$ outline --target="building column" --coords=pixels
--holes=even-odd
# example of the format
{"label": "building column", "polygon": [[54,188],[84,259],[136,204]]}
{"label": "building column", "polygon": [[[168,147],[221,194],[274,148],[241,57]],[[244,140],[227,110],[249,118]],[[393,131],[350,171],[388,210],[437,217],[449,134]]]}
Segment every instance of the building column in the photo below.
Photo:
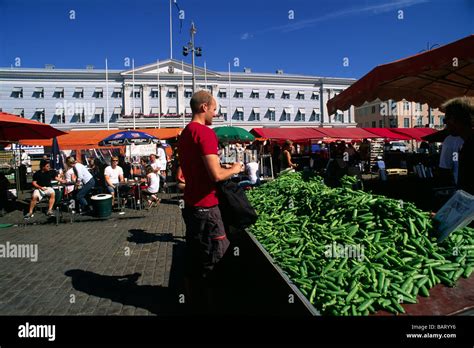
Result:
{"label": "building column", "polygon": [[142,86],[142,91],[141,95],[142,99],[142,112],[145,116],[146,115],[150,114],[150,86],[149,86],[145,84],[145,85]]}
{"label": "building column", "polygon": [[128,84],[125,84],[124,87],[123,103],[124,103],[123,107],[123,111],[124,115],[131,115],[132,113],[132,102],[130,96],[132,90],[132,86]]}
{"label": "building column", "polygon": [[181,84],[177,86],[177,114],[185,113],[185,106],[184,89],[185,89],[183,84]]}
{"label": "building column", "polygon": [[160,113],[167,113],[167,104],[166,95],[167,87],[163,85],[160,85],[159,96],[159,101]]}

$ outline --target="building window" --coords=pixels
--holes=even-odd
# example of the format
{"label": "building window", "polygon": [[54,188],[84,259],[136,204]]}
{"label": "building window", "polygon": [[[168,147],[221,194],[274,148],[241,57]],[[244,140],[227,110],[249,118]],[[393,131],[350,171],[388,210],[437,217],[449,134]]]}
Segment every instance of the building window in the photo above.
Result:
{"label": "building window", "polygon": [[24,118],[24,109],[22,108],[15,108],[14,110],[14,114],[19,116],[23,118]]}
{"label": "building window", "polygon": [[404,101],[403,104],[403,110],[406,111],[410,111],[410,102],[406,101]]}
{"label": "building window", "polygon": [[312,115],[311,113],[310,120],[308,121],[313,122],[320,122],[320,113],[319,113],[314,110],[313,109]]}
{"label": "building window", "polygon": [[303,91],[299,91],[297,94],[296,99],[300,100],[304,100],[305,98],[304,92]]}
{"label": "building window", "polygon": [[104,108],[96,108],[95,113],[96,121],[100,123],[103,123],[104,121]]}
{"label": "building window", "polygon": [[64,88],[58,87],[60,88],[56,88],[53,94],[54,99],[55,98],[62,99],[64,98]]}
{"label": "building window", "polygon": [[237,89],[235,92],[234,96],[236,99],[240,99],[243,98],[243,90]]}
{"label": "building window", "polygon": [[335,121],[338,122],[343,123],[344,118],[344,114],[340,113],[337,113],[335,116]]}
{"label": "building window", "polygon": [[83,88],[76,88],[73,94],[73,98],[82,99],[84,98],[84,93]]}
{"label": "building window", "polygon": [[85,114],[83,109],[77,109],[74,115],[77,123],[85,123]]}
{"label": "building window", "polygon": [[157,99],[159,95],[158,93],[158,89],[152,89],[150,95],[151,98],[153,99]]}
{"label": "building window", "polygon": [[257,90],[252,90],[252,92],[250,96],[253,99],[259,99],[259,91]]}
{"label": "building window", "polygon": [[140,90],[136,90],[133,92],[133,97],[136,98],[134,99],[141,98],[141,92]]}
{"label": "building window", "polygon": [[236,107],[236,111],[234,115],[234,119],[241,121],[245,120],[244,119],[244,109],[242,107],[238,107],[237,109]]}
{"label": "building window", "polygon": [[280,119],[280,121],[288,122],[291,121],[291,108],[284,108],[282,115]]}
{"label": "building window", "polygon": [[429,123],[432,125],[434,125],[434,115],[431,114],[429,118],[430,118]]}
{"label": "building window", "polygon": [[44,109],[37,109],[36,113],[35,115],[38,121],[42,123],[45,123],[45,113]]}
{"label": "building window", "polygon": [[119,87],[115,87],[117,88],[114,88],[112,95],[113,98],[122,98],[122,89]]}
{"label": "building window", "polygon": [[260,121],[260,108],[253,108],[249,118],[249,121]]}
{"label": "building window", "polygon": [[376,110],[376,107],[374,106],[372,106],[371,111],[372,114],[375,114]]}
{"label": "building window", "polygon": [[379,120],[379,128],[383,128],[384,127],[383,122],[383,120]]}
{"label": "building window", "polygon": [[305,122],[305,114],[304,110],[299,110],[297,114],[296,113],[295,122]]}
{"label": "building window", "polygon": [[220,90],[218,94],[218,97],[221,98],[227,98],[227,94],[225,90]]}
{"label": "building window", "polygon": [[266,99],[275,99],[275,91],[273,90],[269,90],[266,97],[268,98]]}
{"label": "building window", "polygon": [[420,117],[417,117],[417,126],[423,126],[423,120],[422,116],[418,116]]}
{"label": "building window", "polygon": [[311,97],[312,101],[313,100],[319,101],[319,94],[317,92],[313,92],[312,96]]}
{"label": "building window", "polygon": [[65,116],[64,109],[62,108],[57,108],[54,115],[56,117],[57,123],[64,124],[65,122]]}
{"label": "building window", "polygon": [[14,98],[23,98],[23,88],[19,87],[14,87],[12,92],[11,95]]}
{"label": "building window", "polygon": [[103,90],[101,89],[96,89],[94,93],[94,97],[98,99],[102,99],[103,97]]}
{"label": "building window", "polygon": [[172,99],[176,99],[176,91],[174,90],[169,90],[168,93],[168,98]]}
{"label": "building window", "polygon": [[376,126],[376,121],[372,121],[372,128],[375,128]]}
{"label": "building window", "polygon": [[282,99],[290,99],[290,92],[288,91],[283,91],[282,95]]}
{"label": "building window", "polygon": [[422,107],[421,103],[417,103],[416,105],[417,111],[422,111]]}
{"label": "building window", "polygon": [[192,96],[192,90],[185,90],[184,94],[185,98],[191,98]]}
{"label": "building window", "polygon": [[40,99],[43,99],[44,97],[44,89],[41,87],[36,87],[33,93],[33,97]]}
{"label": "building window", "polygon": [[268,109],[267,113],[269,121],[275,121],[275,109],[273,108],[269,108],[271,109]]}
{"label": "building window", "polygon": [[404,128],[409,128],[410,126],[410,119],[408,118],[404,118]]}

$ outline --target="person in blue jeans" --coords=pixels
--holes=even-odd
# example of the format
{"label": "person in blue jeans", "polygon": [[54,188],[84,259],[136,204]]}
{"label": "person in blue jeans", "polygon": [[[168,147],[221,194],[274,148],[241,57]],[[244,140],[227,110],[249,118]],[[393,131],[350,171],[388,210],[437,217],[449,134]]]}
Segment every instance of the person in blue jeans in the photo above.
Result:
{"label": "person in blue jeans", "polygon": [[95,187],[95,181],[92,175],[86,167],[80,163],[77,162],[74,157],[69,156],[66,160],[67,166],[72,167],[77,178],[76,180],[76,184],[82,184],[82,187],[78,191],[76,197],[77,202],[78,202],[82,212],[92,212],[92,207],[88,203],[85,197],[89,192],[89,191]]}
{"label": "person in blue jeans", "polygon": [[259,169],[259,165],[257,160],[254,157],[250,162],[245,165],[245,171],[248,177],[248,180],[244,180],[240,182],[239,182],[238,186],[240,187],[255,186],[260,184],[260,180],[258,176]]}

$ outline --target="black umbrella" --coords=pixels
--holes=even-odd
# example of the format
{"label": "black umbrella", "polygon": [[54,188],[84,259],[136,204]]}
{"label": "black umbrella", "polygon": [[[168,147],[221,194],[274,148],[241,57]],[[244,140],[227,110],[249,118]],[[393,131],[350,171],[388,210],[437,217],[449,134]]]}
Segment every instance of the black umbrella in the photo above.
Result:
{"label": "black umbrella", "polygon": [[63,169],[63,161],[59,147],[58,142],[56,137],[53,138],[52,147],[51,164],[51,168],[57,171],[59,171]]}

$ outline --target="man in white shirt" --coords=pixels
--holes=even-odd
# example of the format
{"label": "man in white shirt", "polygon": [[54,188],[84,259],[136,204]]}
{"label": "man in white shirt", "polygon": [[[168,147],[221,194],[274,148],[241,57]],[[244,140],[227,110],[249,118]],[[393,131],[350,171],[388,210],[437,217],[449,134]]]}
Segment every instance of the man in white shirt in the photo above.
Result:
{"label": "man in white shirt", "polygon": [[124,181],[123,169],[118,165],[118,158],[112,156],[111,165],[105,168],[104,175],[105,177],[106,187],[109,193],[112,194],[112,204],[114,204],[115,191],[119,184]]}
{"label": "man in white shirt", "polygon": [[160,173],[161,165],[159,161],[157,160],[157,156],[155,154],[151,154],[150,157],[150,166],[152,166],[154,172],[159,175]]}
{"label": "man in white shirt", "polygon": [[66,158],[66,163],[68,167],[73,168],[74,173],[76,177],[76,184],[81,184],[82,186],[78,191],[76,197],[82,211],[85,212],[91,212],[92,208],[89,205],[85,197],[89,192],[95,185],[95,181],[92,175],[86,167],[82,164],[77,162],[74,157],[70,156]]}
{"label": "man in white shirt", "polygon": [[460,136],[456,136],[448,135],[443,142],[440,157],[439,168],[445,169],[449,170],[456,185],[458,180],[458,163],[459,152],[464,142]]}
{"label": "man in white shirt", "polygon": [[239,187],[252,186],[257,185],[259,180],[258,177],[258,173],[259,167],[258,160],[257,162],[254,158],[252,161],[246,164],[245,169],[247,175],[248,175],[249,179],[239,182]]}
{"label": "man in white shirt", "polygon": [[160,171],[162,176],[166,177],[167,160],[167,156],[165,151],[161,143],[157,145],[157,154],[158,160],[160,164]]}

